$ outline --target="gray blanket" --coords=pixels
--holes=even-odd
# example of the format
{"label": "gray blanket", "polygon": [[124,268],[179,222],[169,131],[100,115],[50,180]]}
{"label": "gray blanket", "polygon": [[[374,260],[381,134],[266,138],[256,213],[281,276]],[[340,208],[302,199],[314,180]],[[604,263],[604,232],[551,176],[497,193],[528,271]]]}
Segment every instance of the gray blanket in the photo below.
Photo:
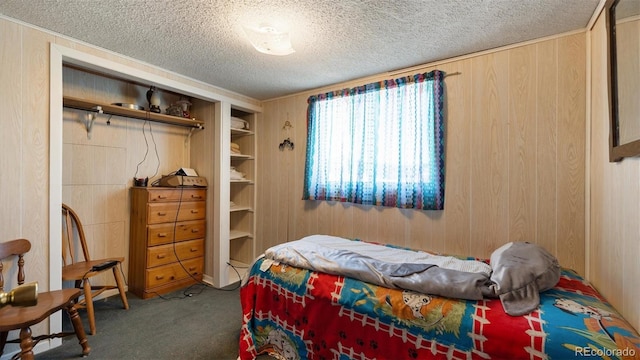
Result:
{"label": "gray blanket", "polygon": [[400,249],[328,236],[317,235],[275,246],[265,252],[266,258],[279,262],[311,270],[350,277],[377,285],[454,298],[478,300],[491,293],[490,267],[482,262],[456,259],[452,257],[439,256],[426,253]]}
{"label": "gray blanket", "polygon": [[263,262],[263,267],[276,262],[325,273],[349,277],[370,283],[390,288],[396,288],[445,297],[472,300],[479,300],[485,297],[500,298],[506,313],[513,315],[521,315],[533,311],[539,305],[539,292],[549,289],[557,284],[560,274],[560,268],[556,259],[544,249],[534,244],[524,243],[508,243],[496,250],[491,257],[491,266],[480,261],[464,260],[449,256],[440,256],[422,252],[390,247],[325,235],[314,235],[299,240],[274,246],[265,251],[265,257],[270,260]]}

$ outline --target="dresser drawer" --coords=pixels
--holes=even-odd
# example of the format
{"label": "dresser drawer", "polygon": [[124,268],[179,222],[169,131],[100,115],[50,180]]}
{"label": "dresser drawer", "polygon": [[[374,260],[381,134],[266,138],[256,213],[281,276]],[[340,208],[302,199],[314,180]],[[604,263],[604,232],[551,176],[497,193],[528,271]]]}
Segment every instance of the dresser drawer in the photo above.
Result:
{"label": "dresser drawer", "polygon": [[149,225],[147,228],[147,245],[152,246],[171,243],[174,242],[174,233],[176,242],[200,238],[204,237],[206,233],[206,222],[203,220],[195,220],[176,223],[174,229],[174,223],[166,223]]}
{"label": "dresser drawer", "polygon": [[[166,265],[156,267],[146,270],[146,288],[150,288],[163,285],[178,280],[190,277],[190,274],[198,279],[202,278],[203,266],[203,257],[183,261],[182,265],[178,262]],[[189,272],[188,273],[184,271],[185,269]]]}
{"label": "dresser drawer", "polygon": [[148,203],[163,202],[192,201],[204,201],[206,197],[206,189],[199,189],[173,188],[148,188]]}
{"label": "dresser drawer", "polygon": [[206,206],[205,202],[199,201],[194,202],[185,202],[149,203],[147,207],[147,224],[154,224],[181,221],[204,219],[206,214],[205,215]]}
{"label": "dresser drawer", "polygon": [[176,254],[177,253],[179,259],[184,260],[204,256],[204,239],[199,239],[197,240],[193,240],[172,244],[149,247],[147,251],[147,265],[149,268],[171,263],[177,261]]}

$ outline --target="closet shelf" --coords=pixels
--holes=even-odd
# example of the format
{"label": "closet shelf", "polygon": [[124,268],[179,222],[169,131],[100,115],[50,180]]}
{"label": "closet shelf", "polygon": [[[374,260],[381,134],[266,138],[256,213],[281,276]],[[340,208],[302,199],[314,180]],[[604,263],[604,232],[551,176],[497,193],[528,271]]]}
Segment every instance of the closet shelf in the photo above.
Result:
{"label": "closet shelf", "polygon": [[78,109],[87,111],[98,112],[97,105],[101,108],[103,113],[107,114],[152,121],[157,122],[174,125],[193,128],[202,129],[204,128],[204,123],[200,121],[193,119],[182,118],[180,117],[134,109],[127,108],[110,104],[105,104],[93,101],[89,101],[73,97],[65,96],[63,98],[63,106],[69,108]]}
{"label": "closet shelf", "polygon": [[253,237],[251,233],[250,232],[235,230],[231,230],[229,234],[229,239],[232,240],[244,238],[251,238]]}
{"label": "closet shelf", "polygon": [[254,135],[254,132],[249,130],[243,129],[241,129],[231,128],[231,135],[235,137],[243,136]]}
{"label": "closet shelf", "polygon": [[230,155],[231,159],[236,159],[249,160],[253,160],[254,158],[253,156],[245,154],[233,154],[233,153]]}

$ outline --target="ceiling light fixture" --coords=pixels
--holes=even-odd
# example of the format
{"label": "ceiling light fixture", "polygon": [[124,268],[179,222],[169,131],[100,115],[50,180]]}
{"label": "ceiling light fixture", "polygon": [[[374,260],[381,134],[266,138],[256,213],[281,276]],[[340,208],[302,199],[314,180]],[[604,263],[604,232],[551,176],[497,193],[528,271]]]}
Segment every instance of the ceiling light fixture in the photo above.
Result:
{"label": "ceiling light fixture", "polygon": [[282,56],[291,54],[296,51],[292,47],[290,38],[288,32],[281,32],[272,26],[263,24],[262,24],[257,28],[244,27],[244,30],[251,43],[257,51],[267,54]]}

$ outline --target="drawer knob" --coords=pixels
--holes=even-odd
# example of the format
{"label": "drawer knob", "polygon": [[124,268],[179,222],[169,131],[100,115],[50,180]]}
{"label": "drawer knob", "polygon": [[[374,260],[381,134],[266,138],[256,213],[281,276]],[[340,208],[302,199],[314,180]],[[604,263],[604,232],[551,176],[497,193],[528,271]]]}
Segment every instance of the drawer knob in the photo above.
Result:
{"label": "drawer knob", "polygon": [[158,232],[157,237],[164,238],[162,237],[167,237],[167,234],[165,233],[159,233]]}
{"label": "drawer knob", "polygon": [[157,257],[157,259],[163,259],[167,256],[164,254],[158,254]]}
{"label": "drawer knob", "polygon": [[165,212],[157,212],[157,215],[160,216],[166,216],[167,213]]}
{"label": "drawer knob", "polygon": [[190,231],[193,233],[198,233],[199,231],[199,229],[195,228]]}
{"label": "drawer knob", "polygon": [[192,209],[191,212],[192,214],[196,214],[200,211],[193,209]]}
{"label": "drawer knob", "polygon": [[156,280],[160,280],[164,279],[164,276],[162,275],[157,275],[156,278]]}
{"label": "drawer knob", "polygon": [[202,197],[198,195],[191,195],[191,198],[196,199],[201,199]]}
{"label": "drawer knob", "polygon": [[199,250],[196,248],[191,248],[190,251],[192,252],[196,252]]}
{"label": "drawer knob", "polygon": [[189,267],[189,271],[194,271],[196,268],[197,267]]}
{"label": "drawer knob", "polygon": [[157,198],[160,199],[167,199],[167,196],[163,195],[158,195]]}

